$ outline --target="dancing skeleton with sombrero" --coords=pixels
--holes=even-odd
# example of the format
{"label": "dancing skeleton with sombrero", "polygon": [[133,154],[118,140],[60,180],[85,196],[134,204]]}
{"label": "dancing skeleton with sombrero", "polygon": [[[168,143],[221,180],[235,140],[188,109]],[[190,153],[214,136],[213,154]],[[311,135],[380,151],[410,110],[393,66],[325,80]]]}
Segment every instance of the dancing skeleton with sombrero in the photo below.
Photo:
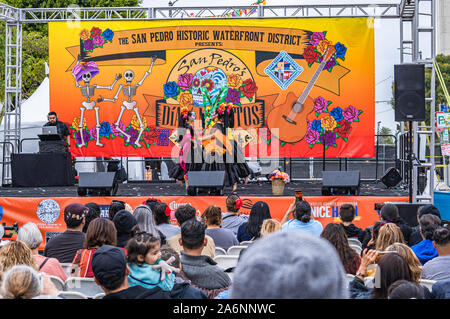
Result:
{"label": "dancing skeleton with sombrero", "polygon": [[[105,89],[112,90],[117,81],[121,78],[121,74],[117,74],[115,79],[113,83],[109,86],[103,86],[95,84],[90,84],[91,79],[99,73],[99,70],[96,63],[92,61],[88,62],[84,62],[80,63],[79,60],[72,70],[72,74],[75,80],[76,87],[81,89],[81,94],[87,99],[82,102],[82,107],[80,107],[81,112],[79,124],[79,129],[82,130],[84,121],[84,113],[86,110],[90,110],[94,109],[96,117],[96,133],[97,131],[96,145],[103,147],[104,146],[100,141],[100,136],[99,132],[101,127],[99,119],[99,108],[96,104],[94,100],[91,100],[95,93],[95,89]],[[84,135],[81,131],[80,138],[81,136],[81,144],[76,145],[79,147],[86,146],[86,141],[84,141]],[[83,79],[84,85],[80,85],[79,82]]]}

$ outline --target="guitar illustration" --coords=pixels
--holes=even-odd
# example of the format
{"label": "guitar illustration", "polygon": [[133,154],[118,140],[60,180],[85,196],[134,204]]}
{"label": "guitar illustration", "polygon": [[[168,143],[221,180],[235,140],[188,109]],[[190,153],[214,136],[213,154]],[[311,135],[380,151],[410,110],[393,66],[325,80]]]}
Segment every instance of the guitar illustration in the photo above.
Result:
{"label": "guitar illustration", "polygon": [[267,126],[270,130],[273,136],[277,137],[280,141],[288,143],[294,143],[303,139],[307,131],[307,117],[314,109],[314,105],[313,98],[308,95],[315,84],[321,72],[336,50],[333,46],[329,45],[323,59],[299,98],[297,98],[293,92],[289,92],[284,103],[271,111],[268,115],[267,122]]}

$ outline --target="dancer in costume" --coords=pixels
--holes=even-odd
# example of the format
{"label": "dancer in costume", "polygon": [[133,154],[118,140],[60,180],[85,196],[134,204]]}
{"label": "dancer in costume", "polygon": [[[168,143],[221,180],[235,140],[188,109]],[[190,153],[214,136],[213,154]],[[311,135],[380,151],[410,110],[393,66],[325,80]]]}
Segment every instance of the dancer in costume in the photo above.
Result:
{"label": "dancer in costume", "polygon": [[233,162],[233,144],[226,135],[226,129],[224,125],[225,109],[224,104],[222,104],[211,113],[211,119],[206,119],[206,128],[204,136],[202,138],[202,142],[205,152],[205,162],[202,166],[202,170],[209,171],[225,171],[225,186],[232,186],[232,191],[236,190],[239,178],[236,166]]}
{"label": "dancer in costume", "polygon": [[179,163],[173,167],[169,173],[169,177],[174,179],[179,183],[184,183],[184,182],[189,171],[200,170],[202,165],[201,160],[201,148],[198,144],[198,140],[194,128],[194,123],[196,116],[195,112],[193,110],[189,111],[187,107],[182,107],[179,119],[179,134],[178,141],[180,149],[179,154]]}
{"label": "dancer in costume", "polygon": [[248,183],[248,178],[252,172],[245,159],[244,153],[241,147],[237,142],[233,135],[234,123],[234,111],[231,103],[226,105],[224,113],[224,119],[223,121],[226,132],[229,128],[231,131],[231,136],[230,138],[233,144],[233,156],[232,163],[235,167],[239,178],[244,179],[245,183]]}

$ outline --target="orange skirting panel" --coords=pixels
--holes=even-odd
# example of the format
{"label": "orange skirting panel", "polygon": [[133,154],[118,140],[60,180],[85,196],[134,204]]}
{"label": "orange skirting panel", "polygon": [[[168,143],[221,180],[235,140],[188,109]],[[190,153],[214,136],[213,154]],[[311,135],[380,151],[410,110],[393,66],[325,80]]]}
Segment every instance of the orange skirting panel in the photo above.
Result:
{"label": "orange skirting panel", "polygon": [[[65,225],[63,215],[64,207],[73,202],[87,203],[94,202],[101,206],[103,215],[107,216],[108,207],[112,200],[122,200],[130,204],[133,209],[144,202],[148,197],[80,197],[34,198],[0,197],[0,220],[9,226],[18,221],[19,227],[28,222],[35,222],[42,232],[44,239],[40,249],[45,248],[45,239],[53,233],[65,231]],[[358,213],[354,224],[361,228],[366,228],[380,218],[374,208],[374,203],[389,202],[408,202],[408,197],[349,196],[306,196],[303,198],[311,204],[314,218],[322,223],[324,227],[330,222],[340,222],[338,212],[341,204],[348,203],[355,205]],[[218,205],[224,212],[226,208],[225,203],[227,197],[187,196],[161,196],[156,198],[168,204],[172,211],[171,222],[176,224],[173,212],[181,205],[190,204],[196,208],[198,217],[210,204]],[[258,201],[265,201],[269,206],[272,217],[280,221],[294,199],[294,197],[242,197],[244,204],[241,213],[250,214],[251,205]]]}

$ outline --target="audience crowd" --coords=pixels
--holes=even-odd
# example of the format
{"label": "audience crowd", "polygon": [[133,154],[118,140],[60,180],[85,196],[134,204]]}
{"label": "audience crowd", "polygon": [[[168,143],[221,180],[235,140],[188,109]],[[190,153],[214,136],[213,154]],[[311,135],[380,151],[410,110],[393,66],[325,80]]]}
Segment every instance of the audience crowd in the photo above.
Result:
{"label": "audience crowd", "polygon": [[[430,204],[420,207],[417,213],[417,226],[410,226],[400,217],[397,205],[385,204],[379,212],[379,220],[365,229],[355,226],[356,211],[352,204],[342,204],[339,209],[340,221],[324,225],[313,217],[311,204],[304,200],[293,201],[280,222],[273,218],[267,203],[261,200],[253,204],[249,214],[240,213],[243,202],[235,193],[226,198],[226,211],[212,204],[198,215],[196,208],[188,204],[178,207],[174,212],[164,203],[151,197],[133,209],[128,203],[115,200],[111,202],[108,217],[101,217],[99,204],[71,203],[64,208],[65,231],[47,241],[42,248],[43,236],[35,223],[26,223],[19,228],[17,239],[6,243],[0,249],[0,294],[3,299],[23,299],[66,298],[62,290],[55,285],[54,276],[64,283],[69,277],[88,278],[98,286],[104,299],[272,299],[296,298],[319,299],[450,299],[450,227],[435,206]],[[234,266],[226,267],[219,262],[219,253],[236,246],[240,247],[240,253],[233,256]],[[64,270],[63,265],[69,265],[69,271]]]}

